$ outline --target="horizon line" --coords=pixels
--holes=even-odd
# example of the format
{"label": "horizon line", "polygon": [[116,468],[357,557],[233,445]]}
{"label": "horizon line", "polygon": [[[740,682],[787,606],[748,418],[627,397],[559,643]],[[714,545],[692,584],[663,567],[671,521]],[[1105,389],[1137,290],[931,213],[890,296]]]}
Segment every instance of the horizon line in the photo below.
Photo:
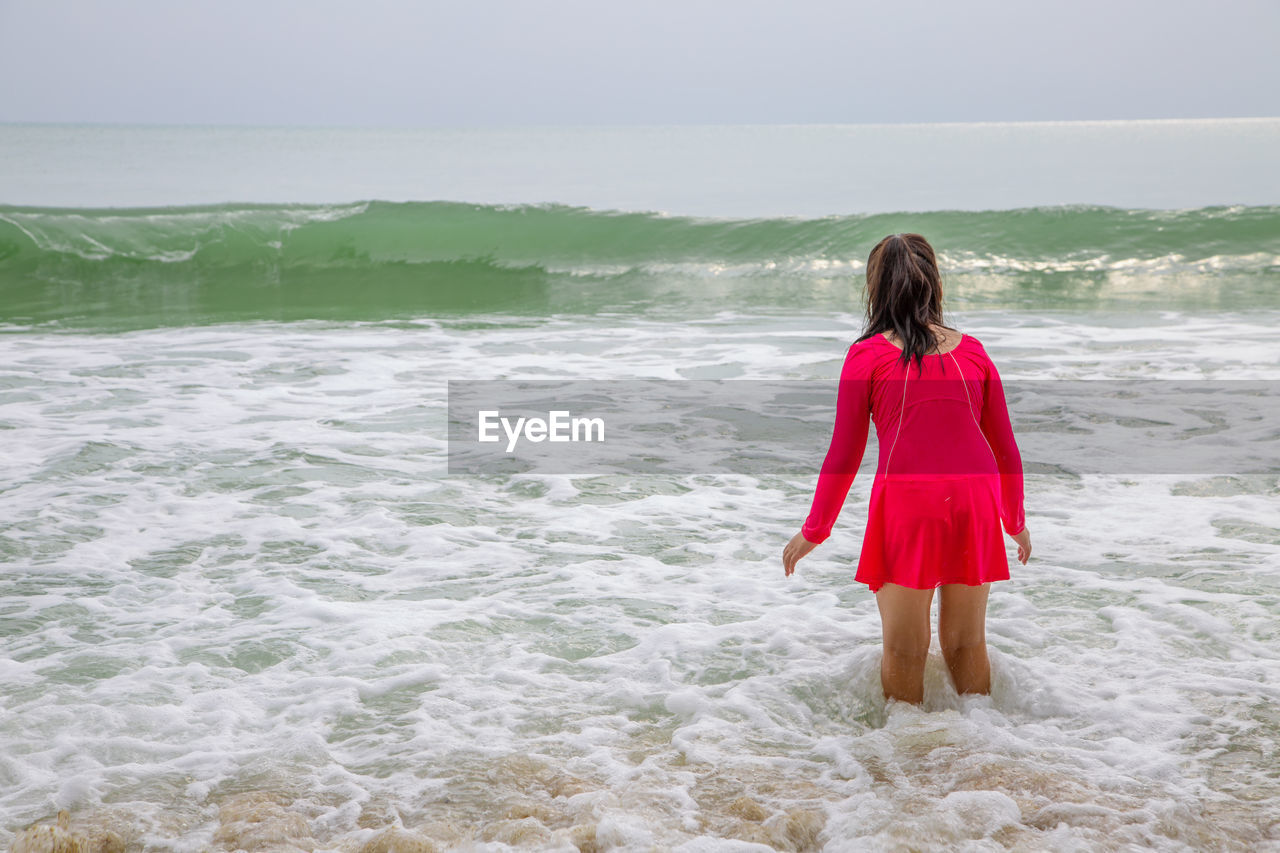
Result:
{"label": "horizon line", "polygon": [[1108,125],[1235,122],[1260,122],[1280,120],[1280,116],[1218,116],[1210,117],[1096,119],[1024,119],[1002,120],[861,122],[665,122],[597,123],[454,124],[425,124],[411,125],[381,124],[276,124],[201,122],[51,121],[0,120],[0,127],[69,127],[188,129],[362,130],[429,131],[491,131],[571,129],[601,130],[653,128],[812,127],[994,126]]}

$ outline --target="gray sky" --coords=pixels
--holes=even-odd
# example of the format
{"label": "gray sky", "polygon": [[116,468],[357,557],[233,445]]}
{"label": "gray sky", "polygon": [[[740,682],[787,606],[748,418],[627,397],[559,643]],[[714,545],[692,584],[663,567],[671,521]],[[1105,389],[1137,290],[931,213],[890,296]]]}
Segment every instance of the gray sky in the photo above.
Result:
{"label": "gray sky", "polygon": [[0,121],[324,125],[459,126],[562,124],[833,123],[1280,116],[1280,3],[1275,0],[891,0],[454,0],[443,2],[383,0],[0,0]]}

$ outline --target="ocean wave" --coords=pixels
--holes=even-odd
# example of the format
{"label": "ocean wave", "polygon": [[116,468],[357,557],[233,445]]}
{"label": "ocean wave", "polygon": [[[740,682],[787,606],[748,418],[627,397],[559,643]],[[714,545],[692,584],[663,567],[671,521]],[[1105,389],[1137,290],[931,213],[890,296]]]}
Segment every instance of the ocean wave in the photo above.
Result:
{"label": "ocean wave", "polygon": [[[0,320],[10,322],[91,321],[187,323],[221,319],[388,316],[426,311],[590,310],[670,301],[674,290],[683,304],[707,300],[788,305],[831,292],[831,281],[859,284],[868,251],[887,232],[910,230],[926,234],[937,249],[944,276],[958,282],[948,295],[963,305],[968,279],[976,280],[969,296],[993,299],[992,276],[1023,301],[1040,288],[1057,300],[1073,291],[1096,300],[1098,279],[1185,276],[1200,283],[1246,278],[1258,285],[1243,291],[1266,298],[1280,270],[1280,207],[1219,207],[1174,211],[1072,206],[977,212],[950,211],[801,218],[715,219],[565,206],[369,201],[336,205],[225,205],[165,208],[103,209],[0,208]],[[736,295],[733,282],[752,282]]]}

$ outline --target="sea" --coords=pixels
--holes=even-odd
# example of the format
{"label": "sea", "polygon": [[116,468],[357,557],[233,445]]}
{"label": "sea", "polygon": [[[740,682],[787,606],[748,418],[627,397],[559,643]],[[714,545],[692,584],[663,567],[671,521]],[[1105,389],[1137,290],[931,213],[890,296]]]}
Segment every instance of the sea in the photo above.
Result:
{"label": "sea", "polygon": [[[392,128],[388,129],[0,124],[0,848],[18,851],[742,851],[1280,851],[1280,432],[1263,417],[1211,440],[1228,449],[1247,441],[1253,463],[1152,467],[1111,449],[1094,427],[1172,428],[1211,437],[1235,415],[1233,381],[1275,398],[1280,361],[1280,118],[1032,123]],[[809,511],[846,348],[863,331],[865,258],[878,239],[898,231],[924,234],[939,254],[947,323],[980,340],[1001,372],[1015,433],[1027,440],[1068,420],[1092,459],[1026,455],[1025,509],[1034,552],[989,592],[990,695],[956,695],[934,635],[921,706],[884,700],[876,597],[854,579],[873,469],[863,465],[832,536],[785,577],[780,554]],[[805,382],[829,388],[804,465],[615,470],[462,470],[450,465],[449,384],[497,381]],[[1026,389],[1062,381],[1194,386],[1175,413],[1077,416]],[[770,431],[734,433],[734,455],[768,454]],[[649,433],[656,453],[677,429]]]}

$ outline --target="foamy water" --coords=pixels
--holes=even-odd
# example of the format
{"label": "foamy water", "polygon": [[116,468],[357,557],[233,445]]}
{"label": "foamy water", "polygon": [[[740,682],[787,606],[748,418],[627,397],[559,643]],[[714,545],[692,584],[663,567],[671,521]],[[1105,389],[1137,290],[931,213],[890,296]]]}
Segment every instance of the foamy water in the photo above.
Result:
{"label": "foamy water", "polygon": [[[1280,850],[1280,783],[1275,774],[1280,718],[1280,480],[1275,476],[1029,476],[1025,506],[1036,553],[992,589],[987,630],[993,674],[990,697],[957,697],[935,643],[927,667],[923,709],[883,700],[879,678],[880,622],[873,595],[852,580],[871,482],[859,479],[831,539],[785,579],[779,554],[806,514],[814,480],[709,473],[683,478],[446,475],[445,381],[466,378],[835,378],[855,317],[724,315],[684,322],[647,317],[470,317],[455,322],[244,324],[106,334],[28,331],[0,336],[0,430],[7,452],[0,506],[3,710],[0,714],[0,844],[28,849],[76,838],[89,850],[769,849]],[[1279,378],[1280,314],[968,312],[954,324],[983,340],[1005,378]]]}

